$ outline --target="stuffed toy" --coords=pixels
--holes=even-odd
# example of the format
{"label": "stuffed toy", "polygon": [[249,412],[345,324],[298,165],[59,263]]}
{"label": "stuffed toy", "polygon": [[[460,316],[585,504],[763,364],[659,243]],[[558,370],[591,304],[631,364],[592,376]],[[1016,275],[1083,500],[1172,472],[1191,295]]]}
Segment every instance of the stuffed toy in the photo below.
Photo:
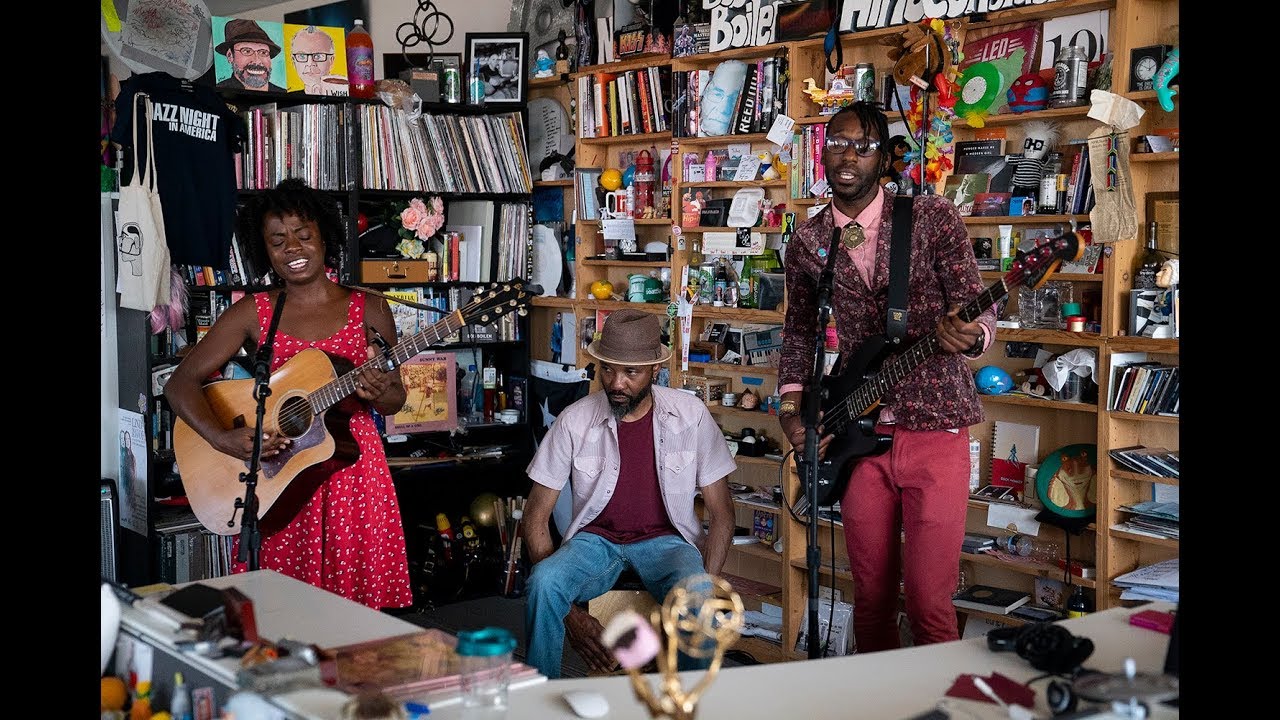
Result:
{"label": "stuffed toy", "polygon": [[1045,109],[1048,105],[1049,91],[1048,85],[1043,77],[1037,72],[1023,74],[1015,80],[1006,93],[1010,110],[1015,113],[1020,113]]}
{"label": "stuffed toy", "polygon": [[1012,195],[1038,197],[1040,182],[1043,177],[1046,158],[1057,144],[1060,130],[1057,124],[1044,121],[1033,121],[1025,124],[1022,153],[1009,156],[1009,161],[1014,167],[1012,182]]}

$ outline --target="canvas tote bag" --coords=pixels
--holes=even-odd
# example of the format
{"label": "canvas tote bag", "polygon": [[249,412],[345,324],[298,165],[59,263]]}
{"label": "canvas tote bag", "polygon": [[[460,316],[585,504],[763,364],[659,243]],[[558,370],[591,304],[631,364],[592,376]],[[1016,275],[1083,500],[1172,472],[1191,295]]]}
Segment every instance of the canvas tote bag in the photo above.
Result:
{"label": "canvas tote bag", "polygon": [[[169,304],[170,256],[164,232],[162,208],[157,187],[152,130],[152,103],[148,95],[139,92],[133,103],[133,142],[134,172],[130,183],[120,189],[117,213],[117,250],[118,256],[117,285],[121,307],[150,312],[157,304]],[[144,125],[147,147],[145,168],[138,163],[138,125]],[[143,101],[144,114],[140,117],[137,111],[139,98]]]}

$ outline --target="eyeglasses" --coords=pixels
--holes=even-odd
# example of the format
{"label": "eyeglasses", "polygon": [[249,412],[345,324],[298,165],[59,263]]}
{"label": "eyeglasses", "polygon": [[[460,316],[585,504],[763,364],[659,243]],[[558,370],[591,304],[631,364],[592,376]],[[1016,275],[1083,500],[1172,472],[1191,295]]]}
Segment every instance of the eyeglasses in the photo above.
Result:
{"label": "eyeglasses", "polygon": [[295,61],[301,63],[312,61],[319,63],[328,61],[335,53],[317,52],[315,53],[293,53],[292,56]]}
{"label": "eyeglasses", "polygon": [[878,140],[867,138],[860,138],[856,140],[851,140],[836,136],[830,136],[825,139],[824,149],[833,154],[842,154],[851,148],[860,157],[871,157],[877,152],[881,144]]}
{"label": "eyeglasses", "polygon": [[270,49],[268,48],[255,49],[247,47],[238,47],[235,51],[246,58],[250,58],[255,56],[263,58],[270,57]]}

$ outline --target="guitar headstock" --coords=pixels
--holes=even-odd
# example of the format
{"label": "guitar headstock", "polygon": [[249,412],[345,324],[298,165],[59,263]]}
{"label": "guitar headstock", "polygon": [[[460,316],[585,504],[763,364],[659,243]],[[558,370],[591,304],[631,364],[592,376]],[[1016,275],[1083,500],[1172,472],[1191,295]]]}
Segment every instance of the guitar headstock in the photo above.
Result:
{"label": "guitar headstock", "polygon": [[489,324],[504,315],[514,313],[523,316],[527,314],[527,308],[533,297],[539,294],[540,290],[537,286],[527,285],[523,279],[516,279],[491,283],[487,287],[477,291],[466,306],[460,309],[466,322],[470,323]]}
{"label": "guitar headstock", "polygon": [[1037,240],[1035,247],[1029,251],[1020,250],[1016,253],[1015,260],[1005,279],[1008,286],[1024,285],[1029,288],[1037,288],[1044,284],[1049,274],[1056,271],[1064,260],[1078,260],[1083,256],[1086,242],[1079,232],[1071,232],[1058,237]]}

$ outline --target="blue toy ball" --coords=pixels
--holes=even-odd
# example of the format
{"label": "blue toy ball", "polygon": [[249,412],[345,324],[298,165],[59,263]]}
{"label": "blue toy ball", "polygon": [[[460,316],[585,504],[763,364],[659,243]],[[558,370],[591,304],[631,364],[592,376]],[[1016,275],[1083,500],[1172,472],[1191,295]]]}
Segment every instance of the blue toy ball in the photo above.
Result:
{"label": "blue toy ball", "polygon": [[994,366],[984,366],[975,373],[975,383],[979,392],[989,395],[995,395],[1007,392],[1013,388],[1013,383],[1009,374],[1001,368]]}

